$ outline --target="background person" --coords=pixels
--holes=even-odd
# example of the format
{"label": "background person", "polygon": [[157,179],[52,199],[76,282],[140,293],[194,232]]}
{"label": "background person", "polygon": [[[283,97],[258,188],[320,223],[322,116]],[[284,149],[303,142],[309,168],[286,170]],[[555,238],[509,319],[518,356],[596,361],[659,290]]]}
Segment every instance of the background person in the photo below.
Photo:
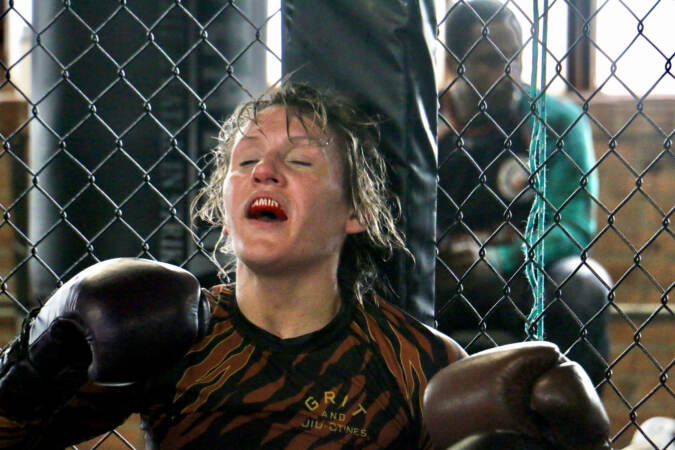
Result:
{"label": "background person", "polygon": [[[520,26],[514,14],[501,2],[493,0],[472,0],[456,4],[447,18],[445,44],[451,53],[446,56],[446,90],[441,92],[441,113],[448,123],[439,129],[439,176],[437,242],[443,263],[437,265],[436,286],[439,329],[455,338],[471,352],[495,345],[486,339],[475,339],[481,318],[485,317],[487,332],[500,344],[525,340],[524,321],[532,306],[532,293],[524,275],[522,247],[526,221],[536,192],[529,186],[528,154],[534,117],[530,112],[530,90],[520,82],[522,39]],[[609,277],[598,263],[589,259],[584,264],[580,256],[595,233],[595,200],[599,192],[590,125],[579,107],[569,101],[546,94],[547,161],[546,224],[554,227],[545,237],[545,268],[547,275],[545,322],[545,339],[557,343],[570,358],[581,363],[596,384],[604,379],[609,348],[606,315],[602,313],[607,298]],[[561,295],[556,294],[556,285],[564,282]],[[481,247],[485,250],[484,261],[479,255]],[[459,278],[462,284],[462,293],[457,291]],[[484,24],[489,32],[483,37]],[[509,293],[505,297],[505,282]]]}

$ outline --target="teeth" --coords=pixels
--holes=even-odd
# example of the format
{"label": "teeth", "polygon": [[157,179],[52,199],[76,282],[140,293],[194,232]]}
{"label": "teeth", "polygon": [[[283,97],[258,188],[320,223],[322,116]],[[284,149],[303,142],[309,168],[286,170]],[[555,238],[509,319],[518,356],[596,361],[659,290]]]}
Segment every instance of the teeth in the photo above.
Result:
{"label": "teeth", "polygon": [[258,206],[267,207],[279,207],[279,206],[278,202],[268,198],[257,198],[252,205],[254,207],[260,207]]}

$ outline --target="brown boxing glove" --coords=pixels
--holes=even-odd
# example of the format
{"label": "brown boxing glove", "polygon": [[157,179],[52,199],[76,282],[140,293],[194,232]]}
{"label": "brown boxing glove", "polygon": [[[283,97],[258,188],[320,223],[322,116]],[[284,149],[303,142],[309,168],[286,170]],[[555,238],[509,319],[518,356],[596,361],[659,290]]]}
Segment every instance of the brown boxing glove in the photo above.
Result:
{"label": "brown boxing glove", "polygon": [[[502,432],[520,433],[551,448],[584,450],[608,448],[609,418],[588,376],[578,364],[570,361],[560,353],[557,345],[547,342],[528,342],[507,345],[484,351],[454,363],[438,372],[430,381],[424,395],[424,421],[437,448],[447,448],[461,440],[471,436]],[[460,448],[482,448],[469,446]]]}

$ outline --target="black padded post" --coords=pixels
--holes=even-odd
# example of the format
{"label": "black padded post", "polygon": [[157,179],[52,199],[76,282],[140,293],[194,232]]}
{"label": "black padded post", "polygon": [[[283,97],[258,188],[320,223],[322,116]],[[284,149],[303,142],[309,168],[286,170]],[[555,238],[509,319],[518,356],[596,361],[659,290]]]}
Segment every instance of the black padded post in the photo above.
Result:
{"label": "black padded post", "polygon": [[304,81],[318,87],[329,88],[354,97],[365,111],[383,117],[381,149],[389,165],[392,187],[401,199],[403,213],[400,224],[407,237],[407,243],[415,258],[415,262],[399,254],[384,266],[392,286],[399,296],[397,304],[427,324],[433,324],[434,312],[435,221],[436,207],[436,137],[437,107],[433,63],[433,47],[436,40],[434,2],[427,0],[384,2],[349,0],[317,2],[313,0],[285,0],[283,7],[283,72],[293,80]]}

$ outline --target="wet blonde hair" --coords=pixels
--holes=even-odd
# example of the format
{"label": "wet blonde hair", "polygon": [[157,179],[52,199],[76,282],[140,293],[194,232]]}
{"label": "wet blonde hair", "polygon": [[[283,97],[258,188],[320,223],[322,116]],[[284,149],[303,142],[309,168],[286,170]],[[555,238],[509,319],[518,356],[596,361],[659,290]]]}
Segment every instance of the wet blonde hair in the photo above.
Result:
{"label": "wet blonde hair", "polygon": [[[199,218],[212,225],[222,226],[227,216],[224,200],[224,182],[227,175],[232,151],[243,131],[251,123],[257,123],[258,114],[263,110],[272,106],[281,106],[287,111],[287,129],[294,118],[298,119],[308,134],[313,134],[310,130],[319,130],[318,140],[323,145],[332,145],[337,149],[344,166],[344,186],[346,200],[365,229],[362,233],[348,235],[342,248],[338,270],[338,281],[342,290],[347,290],[360,299],[368,291],[385,289],[377,264],[390,258],[395,250],[400,250],[409,255],[403,235],[396,226],[396,220],[400,211],[400,203],[387,184],[386,165],[377,148],[379,141],[379,130],[376,122],[365,115],[347,98],[328,92],[322,92],[305,84],[287,82],[279,88],[271,91],[256,99],[241,104],[224,123],[219,134],[217,147],[213,150],[212,159],[213,170],[206,183],[192,203],[192,219]],[[215,250],[232,255],[232,247],[222,235]],[[220,274],[224,275],[232,268],[220,266]]]}

